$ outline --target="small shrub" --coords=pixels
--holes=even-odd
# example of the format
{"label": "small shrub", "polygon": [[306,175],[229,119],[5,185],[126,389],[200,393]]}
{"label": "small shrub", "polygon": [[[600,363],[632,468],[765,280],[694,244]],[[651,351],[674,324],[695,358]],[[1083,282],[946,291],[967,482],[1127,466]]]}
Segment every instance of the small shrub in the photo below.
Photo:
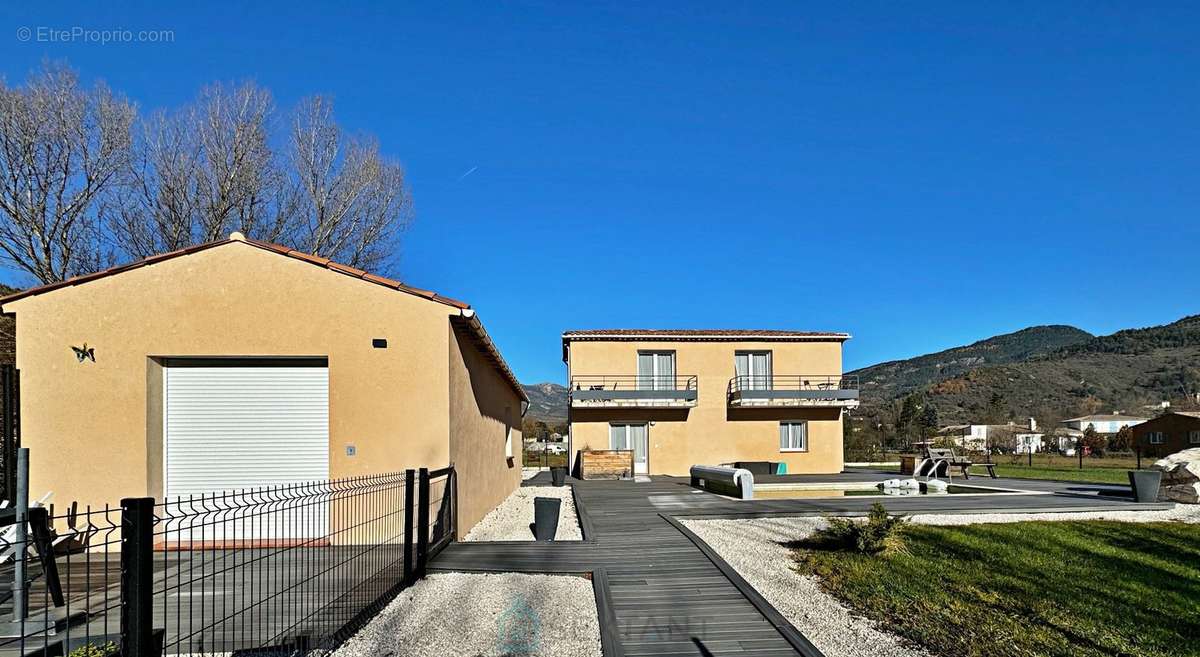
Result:
{"label": "small shrub", "polygon": [[118,649],[115,643],[111,641],[102,645],[91,643],[81,646],[69,652],[68,657],[110,657],[118,653]]}
{"label": "small shrub", "polygon": [[807,546],[830,550],[853,551],[868,554],[876,554],[897,549],[902,545],[898,530],[907,519],[902,515],[889,515],[882,503],[876,502],[872,506],[866,521],[859,521],[848,518],[829,518],[827,527],[817,532],[806,542]]}

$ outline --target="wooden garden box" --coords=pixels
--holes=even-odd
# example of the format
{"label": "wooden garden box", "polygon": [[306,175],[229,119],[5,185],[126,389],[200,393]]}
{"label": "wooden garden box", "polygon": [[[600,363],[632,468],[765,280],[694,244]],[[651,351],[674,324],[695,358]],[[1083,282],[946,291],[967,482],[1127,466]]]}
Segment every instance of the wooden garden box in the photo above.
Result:
{"label": "wooden garden box", "polygon": [[581,455],[581,479],[618,479],[632,476],[633,470],[633,458],[634,454],[632,450],[582,450]]}

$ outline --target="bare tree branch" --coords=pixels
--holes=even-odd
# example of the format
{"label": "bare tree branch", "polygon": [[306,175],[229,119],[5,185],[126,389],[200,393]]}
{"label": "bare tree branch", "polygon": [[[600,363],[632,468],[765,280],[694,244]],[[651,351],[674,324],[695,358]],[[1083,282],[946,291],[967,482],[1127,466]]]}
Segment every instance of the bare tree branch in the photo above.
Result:
{"label": "bare tree branch", "polygon": [[121,249],[139,258],[221,238],[234,229],[270,239],[282,236],[284,222],[274,202],[283,195],[277,188],[283,179],[268,141],[269,123],[274,111],[270,93],[249,82],[233,88],[217,84],[206,87],[194,103],[174,113],[157,112],[143,122],[124,184],[105,209]]}
{"label": "bare tree branch", "polygon": [[401,165],[382,156],[375,139],[347,136],[335,121],[330,100],[317,96],[300,103],[284,135],[271,139],[277,120],[270,92],[251,83],[206,86],[193,103],[172,112],[158,111],[138,121],[135,107],[100,84],[91,90],[80,89],[76,73],[62,66],[45,66],[18,89],[0,84],[0,260],[46,283],[99,269],[117,256],[144,257],[222,238],[234,230],[360,267],[378,269],[394,262],[400,234],[412,219],[412,200]]}
{"label": "bare tree branch", "polygon": [[46,283],[93,271],[109,259],[97,213],[99,196],[111,187],[128,160],[131,128],[136,108],[100,83],[90,90],[81,88],[76,73],[63,66],[48,64],[30,76],[24,87],[12,88],[0,81],[0,259]]}
{"label": "bare tree branch", "polygon": [[292,124],[290,159],[298,195],[299,225],[293,238],[295,248],[343,262],[361,268],[377,268],[397,253],[399,233],[409,226],[412,215],[411,195],[406,184],[402,167],[398,163],[382,158],[375,140],[346,137],[333,118],[331,101],[319,96],[304,100],[297,109]]}

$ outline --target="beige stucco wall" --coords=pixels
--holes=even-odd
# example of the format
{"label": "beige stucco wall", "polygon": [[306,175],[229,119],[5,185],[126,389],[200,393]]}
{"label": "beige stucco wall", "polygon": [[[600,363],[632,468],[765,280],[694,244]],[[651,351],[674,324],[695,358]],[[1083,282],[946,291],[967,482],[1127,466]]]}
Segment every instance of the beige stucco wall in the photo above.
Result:
{"label": "beige stucco wall", "polygon": [[[459,535],[463,536],[520,485],[522,440],[520,426],[521,399],[505,379],[485,358],[463,331],[452,327],[449,339],[450,459],[455,465],[459,480]],[[513,459],[505,457],[505,438],[507,429],[511,429]]]}
{"label": "beige stucco wall", "polygon": [[[796,342],[572,341],[569,347],[569,375],[635,375],[638,350],[675,350],[677,375],[698,377],[698,405],[687,410],[613,409],[570,409],[572,450],[608,448],[610,422],[652,422],[648,429],[648,467],[651,474],[686,475],[693,464],[713,464],[743,460],[784,461],[789,473],[834,473],[842,471],[843,462],[841,409],[793,408],[728,408],[726,394],[728,382],[735,374],[734,353],[743,350],[771,350],[773,374],[841,375],[841,342]],[[779,448],[779,422],[785,420],[808,420],[808,452],[781,452]]]}
{"label": "beige stucco wall", "polygon": [[[22,443],[31,449],[31,494],[36,498],[51,490],[59,502],[116,503],[124,496],[161,495],[161,370],[153,358],[179,356],[325,356],[329,367],[330,474],[334,477],[392,471],[414,467],[442,467],[450,461],[449,424],[448,319],[457,309],[326,270],[311,264],[236,242],[6,304],[3,311],[17,313],[18,363],[22,378]],[[70,347],[86,343],[95,349],[96,362],[78,363]],[[388,338],[387,349],[372,348],[372,338]],[[345,455],[348,444],[356,446],[356,456]]]}

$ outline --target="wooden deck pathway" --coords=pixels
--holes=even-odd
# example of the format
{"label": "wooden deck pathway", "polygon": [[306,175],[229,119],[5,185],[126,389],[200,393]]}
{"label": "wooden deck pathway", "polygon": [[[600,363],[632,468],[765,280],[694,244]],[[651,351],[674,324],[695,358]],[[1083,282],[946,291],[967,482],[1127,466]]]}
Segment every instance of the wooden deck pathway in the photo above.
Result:
{"label": "wooden deck pathway", "polygon": [[[691,489],[683,478],[656,477],[648,484],[623,481],[572,481],[586,541],[576,542],[536,543],[530,542],[452,543],[432,562],[430,570],[557,573],[597,573],[605,657],[616,655],[668,657],[699,656],[777,657],[799,655],[813,657],[822,654],[727,565],[678,523],[677,517],[743,517],[865,512],[877,498],[793,499],[738,501]],[[1038,495],[909,497],[884,500],[890,511],[940,513],[1115,510],[1164,508],[1171,505],[1137,505],[1115,496],[1121,487],[1081,487],[1071,492],[1071,484],[988,479],[986,485],[1037,489]],[[546,485],[542,474],[526,485]],[[867,481],[880,475],[852,475]]]}

